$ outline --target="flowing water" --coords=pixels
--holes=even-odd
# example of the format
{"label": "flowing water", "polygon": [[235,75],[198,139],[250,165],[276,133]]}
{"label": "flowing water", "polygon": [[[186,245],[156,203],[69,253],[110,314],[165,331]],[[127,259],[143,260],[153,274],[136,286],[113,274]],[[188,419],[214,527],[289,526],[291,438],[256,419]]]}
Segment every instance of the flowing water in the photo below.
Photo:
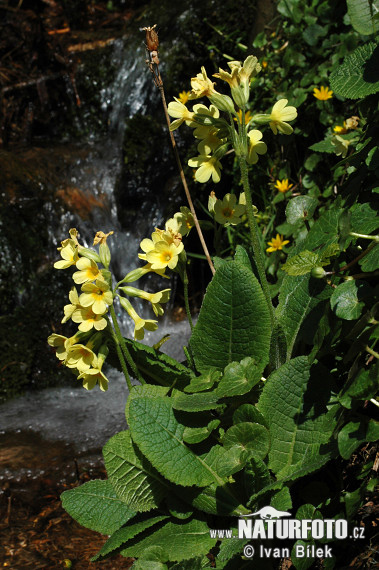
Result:
{"label": "flowing water", "polygon": [[[0,462],[0,482],[10,481],[25,494],[31,482],[47,475],[61,481],[73,479],[77,470],[74,458],[80,465],[80,469],[87,469],[101,461],[100,450],[110,436],[126,427],[124,409],[128,391],[123,377],[116,370],[105,370],[110,381],[108,393],[102,393],[97,387],[89,392],[81,388],[59,387],[29,392],[0,406],[0,430],[3,446]],[[77,152],[70,152],[74,157],[66,173],[65,186],[79,189],[96,204],[102,207],[94,207],[87,220],[69,211],[58,219],[51,214],[49,227],[50,241],[57,244],[67,236],[69,227],[78,227],[83,245],[90,246],[95,232],[99,230],[116,232],[109,241],[112,257],[112,266],[118,279],[140,263],[137,256],[140,240],[149,235],[155,226],[162,222],[162,212],[154,202],[146,219],[146,208],[134,215],[132,228],[124,230],[119,222],[114,190],[122,168],[122,152],[125,118],[146,110],[146,102],[151,92],[151,79],[146,70],[143,49],[129,39],[117,39],[113,46],[112,65],[118,68],[114,83],[101,91],[102,110],[108,121],[107,133],[100,139],[89,134],[86,140],[76,145]],[[179,360],[184,359],[182,347],[189,335],[189,327],[186,321],[175,323],[167,317],[162,319],[158,332],[146,334],[145,343],[152,345],[168,332],[172,337],[161,349]],[[125,336],[131,336],[133,330],[130,319],[116,306]],[[147,307],[134,303],[138,311],[152,319]]]}

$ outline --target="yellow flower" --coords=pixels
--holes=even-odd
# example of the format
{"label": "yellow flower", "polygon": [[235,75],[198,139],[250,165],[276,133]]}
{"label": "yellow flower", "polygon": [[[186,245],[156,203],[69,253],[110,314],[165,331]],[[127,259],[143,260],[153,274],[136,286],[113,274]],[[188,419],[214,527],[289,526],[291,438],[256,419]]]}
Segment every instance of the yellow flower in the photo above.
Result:
{"label": "yellow flower", "polygon": [[99,279],[97,279],[95,283],[85,283],[82,287],[82,293],[79,298],[80,305],[84,307],[91,307],[95,314],[103,315],[107,310],[107,305],[111,305],[113,302],[113,296],[107,283]]}
{"label": "yellow flower", "polygon": [[345,158],[347,154],[349,145],[351,141],[344,139],[340,136],[338,135],[334,135],[336,136],[333,136],[331,141],[334,147],[335,147],[335,151],[334,151],[337,156],[342,156],[342,158]]}
{"label": "yellow flower", "polygon": [[192,89],[188,96],[190,100],[199,98],[205,96],[209,97],[216,92],[214,88],[215,83],[211,81],[208,77],[204,66],[202,66],[201,71],[197,76],[191,79],[191,85]]}
{"label": "yellow flower", "polygon": [[248,164],[255,164],[258,160],[258,154],[261,155],[265,154],[267,151],[267,147],[265,143],[260,140],[263,136],[262,132],[254,129],[248,132],[249,144],[247,160]]}
{"label": "yellow flower", "polygon": [[256,75],[261,69],[260,64],[255,56],[249,55],[242,65],[240,61],[234,61],[228,62],[228,65],[231,70],[231,73],[225,71],[220,68],[218,73],[214,74],[214,77],[220,78],[228,83],[231,89],[232,96],[236,104],[240,107],[244,107],[247,103],[249,99],[250,85],[250,79]]}
{"label": "yellow flower", "polygon": [[333,95],[333,91],[328,88],[329,87],[322,86],[319,88],[314,87],[313,94],[316,99],[323,101],[330,99]]}
{"label": "yellow flower", "polygon": [[178,262],[178,255],[182,252],[183,248],[183,244],[181,243],[177,246],[173,243],[170,244],[165,241],[160,241],[155,244],[155,248],[146,254],[147,261],[150,263],[153,270],[158,269],[163,269],[168,266],[170,269],[174,269]]}
{"label": "yellow flower", "polygon": [[109,382],[104,374],[99,367],[94,367],[82,372],[78,377],[78,379],[82,379],[82,383],[84,388],[88,390],[92,390],[98,382],[101,391],[107,391]]}
{"label": "yellow flower", "polygon": [[268,242],[268,244],[270,247],[266,249],[267,252],[271,252],[279,250],[282,250],[283,246],[290,242],[288,241],[290,240],[283,240],[283,236],[278,234],[277,234],[275,238]]}
{"label": "yellow flower", "polygon": [[164,311],[160,303],[167,303],[170,297],[171,289],[167,289],[160,291],[156,293],[149,293],[143,290],[138,289],[133,287],[128,286],[119,288],[126,294],[133,297],[138,297],[148,301],[152,304],[153,311],[157,317],[163,315]]}
{"label": "yellow flower", "polygon": [[236,196],[233,194],[226,194],[222,200],[217,200],[214,205],[214,217],[217,222],[224,225],[227,224],[236,225],[242,222],[240,218],[245,212],[247,206],[240,204],[236,204],[237,200]]}
{"label": "yellow flower", "polygon": [[189,159],[188,165],[192,167],[198,167],[195,173],[195,179],[199,182],[204,183],[208,181],[211,176],[214,183],[218,183],[221,178],[221,173],[222,165],[216,157],[212,157],[208,155],[198,155],[200,156]]}
{"label": "yellow flower", "polygon": [[177,120],[172,121],[170,125],[170,131],[177,129],[184,121],[189,126],[192,122],[194,113],[189,111],[185,105],[178,99],[174,97],[175,101],[169,103],[168,108],[168,114]]}
{"label": "yellow flower", "polygon": [[99,278],[101,278],[101,274],[96,262],[87,258],[83,257],[76,262],[76,267],[80,270],[73,274],[73,279],[76,284],[82,284],[90,281],[94,281]]}
{"label": "yellow flower", "polygon": [[265,60],[263,60],[261,66],[262,64],[262,68],[265,69],[267,68],[268,64],[269,63]]}
{"label": "yellow flower", "polygon": [[182,91],[181,93],[180,91],[178,98],[181,103],[185,105],[188,101],[189,100],[189,96],[190,92],[188,91]]}
{"label": "yellow flower", "polygon": [[124,297],[119,296],[119,299],[122,306],[128,313],[133,320],[135,324],[134,335],[134,340],[142,340],[144,337],[144,329],[151,331],[157,330],[158,326],[158,322],[155,320],[146,319],[142,319],[137,313],[131,304],[129,300]]}
{"label": "yellow flower", "polygon": [[59,269],[65,269],[73,265],[75,265],[79,258],[77,248],[76,242],[72,239],[67,239],[62,242],[62,247],[58,249],[62,258],[63,259],[54,263],[54,268]]}
{"label": "yellow flower", "polygon": [[333,128],[334,133],[339,134],[346,134],[347,132],[346,123],[344,120],[343,125],[343,126],[338,125]]}
{"label": "yellow flower", "polygon": [[188,207],[180,207],[180,212],[174,214],[174,219],[176,219],[179,225],[178,232],[183,236],[187,235],[191,229],[195,224],[193,216],[191,212]]}
{"label": "yellow flower", "polygon": [[65,361],[65,365],[69,368],[77,368],[81,372],[89,369],[93,366],[97,366],[97,358],[95,354],[91,349],[91,348],[82,344],[75,344],[69,348]]}
{"label": "yellow flower", "polygon": [[107,321],[103,316],[99,314],[95,314],[90,307],[87,308],[78,306],[73,313],[71,317],[74,323],[80,323],[78,328],[80,331],[87,332],[93,329],[93,328],[98,331],[105,329],[107,325]]}
{"label": "yellow flower", "polygon": [[67,356],[68,351],[72,345],[73,345],[84,336],[82,333],[78,333],[70,338],[60,335],[54,333],[48,337],[47,341],[50,346],[56,348],[56,355],[59,360],[65,360]]}
{"label": "yellow flower", "polygon": [[157,243],[162,240],[160,233],[156,231],[152,233],[151,238],[153,239],[144,238],[140,243],[140,247],[144,253],[142,254],[138,254],[138,257],[143,260],[146,260],[146,255],[149,251],[154,250],[156,243]]}
{"label": "yellow flower", "polygon": [[293,187],[293,184],[289,184],[289,183],[288,179],[283,179],[281,180],[277,180],[275,185],[274,186],[279,192],[284,193],[288,191],[289,189]]}
{"label": "yellow flower", "polygon": [[271,112],[269,125],[275,135],[276,135],[278,131],[284,134],[290,134],[293,132],[293,128],[285,121],[290,121],[294,120],[297,116],[297,111],[295,107],[290,106],[286,107],[288,100],[286,99],[281,99],[275,103]]}
{"label": "yellow flower", "polygon": [[69,299],[71,303],[64,306],[64,317],[61,322],[64,323],[68,321],[72,316],[72,315],[79,305],[79,299],[77,291],[75,287],[72,287],[69,294]]}

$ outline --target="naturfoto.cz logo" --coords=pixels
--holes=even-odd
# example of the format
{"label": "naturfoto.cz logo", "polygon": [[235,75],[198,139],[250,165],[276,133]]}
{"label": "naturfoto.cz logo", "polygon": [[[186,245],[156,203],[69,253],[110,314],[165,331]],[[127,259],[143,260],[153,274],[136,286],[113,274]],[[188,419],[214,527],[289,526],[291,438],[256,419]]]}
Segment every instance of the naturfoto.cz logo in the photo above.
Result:
{"label": "naturfoto.cz logo", "polygon": [[[210,537],[224,539],[229,538],[255,540],[276,539],[283,540],[288,539],[292,540],[327,539],[331,540],[351,538],[353,539],[364,538],[364,527],[355,527],[349,536],[348,522],[343,519],[304,519],[300,520],[291,518],[291,513],[284,511],[280,511],[270,506],[266,506],[256,512],[245,516],[238,519],[238,536],[230,530],[210,530]],[[296,544],[295,548],[296,558],[332,558],[331,548],[325,545],[317,547],[313,544]],[[260,544],[259,556],[267,558],[271,556],[275,558],[290,557],[289,548],[266,548]],[[251,544],[244,547],[244,555],[249,558],[253,557],[255,550]]]}

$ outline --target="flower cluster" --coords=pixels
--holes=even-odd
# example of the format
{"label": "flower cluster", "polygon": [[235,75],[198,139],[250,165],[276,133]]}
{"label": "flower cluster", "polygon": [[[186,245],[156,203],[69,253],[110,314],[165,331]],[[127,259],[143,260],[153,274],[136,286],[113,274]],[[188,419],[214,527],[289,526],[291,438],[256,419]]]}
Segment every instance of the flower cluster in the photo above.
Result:
{"label": "flower cluster", "polygon": [[237,202],[237,197],[233,194],[227,193],[222,200],[216,198],[215,193],[212,192],[209,199],[208,206],[209,211],[213,216],[216,222],[225,226],[232,225],[236,225],[242,222],[242,217],[246,212],[246,203],[244,193],[241,193],[238,205]]}
{"label": "flower cluster", "polygon": [[[237,156],[244,157],[249,164],[257,164],[259,157],[267,152],[267,145],[262,141],[263,133],[255,126],[268,124],[274,134],[291,134],[293,130],[289,123],[298,116],[295,107],[287,106],[288,100],[282,99],[276,102],[269,114],[252,114],[250,110],[246,110],[249,101],[251,81],[261,69],[256,57],[251,55],[242,62],[236,61],[228,62],[229,72],[221,69],[213,76],[227,83],[230,88],[231,97],[220,93],[215,88],[215,83],[207,75],[205,68],[201,67],[201,72],[191,79],[191,92],[183,92],[168,105],[168,113],[173,119],[169,130],[174,130],[184,123],[193,129],[194,136],[199,142],[197,148],[199,155],[189,159],[188,165],[196,169],[195,178],[198,182],[205,183],[211,179],[215,183],[220,182],[222,166],[220,161],[228,151],[228,147],[232,145]],[[203,104],[194,105],[192,111],[187,108],[186,101],[206,97],[211,102],[209,107]],[[228,114],[228,121],[220,116],[220,111]]]}
{"label": "flower cluster", "polygon": [[[107,343],[102,333],[108,324],[106,315],[109,307],[114,301],[108,269],[110,258],[109,248],[106,242],[108,236],[114,232],[107,234],[98,231],[95,238],[95,242],[100,244],[99,253],[79,245],[77,229],[70,229],[70,238],[63,241],[58,249],[62,259],[54,263],[55,269],[65,269],[74,265],[77,270],[72,275],[74,283],[82,287],[79,295],[76,285],[72,287],[69,294],[69,303],[64,308],[64,316],[61,323],[66,323],[69,319],[78,324],[78,332],[69,338],[56,334],[49,335],[48,343],[56,349],[56,356],[82,380],[83,386],[87,389],[92,389],[97,383],[104,392],[108,387],[108,380],[102,371],[102,367],[108,352]],[[100,268],[100,262],[104,267]]]}

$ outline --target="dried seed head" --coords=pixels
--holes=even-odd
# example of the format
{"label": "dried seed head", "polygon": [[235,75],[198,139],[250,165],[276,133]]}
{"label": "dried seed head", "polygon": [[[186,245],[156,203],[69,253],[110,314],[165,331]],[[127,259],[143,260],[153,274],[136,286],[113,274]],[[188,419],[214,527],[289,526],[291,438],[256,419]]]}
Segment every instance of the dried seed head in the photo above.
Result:
{"label": "dried seed head", "polygon": [[157,24],[153,25],[155,26],[142,28],[142,30],[146,31],[146,46],[149,52],[157,52],[158,50],[159,44],[158,35],[155,29],[157,25]]}

